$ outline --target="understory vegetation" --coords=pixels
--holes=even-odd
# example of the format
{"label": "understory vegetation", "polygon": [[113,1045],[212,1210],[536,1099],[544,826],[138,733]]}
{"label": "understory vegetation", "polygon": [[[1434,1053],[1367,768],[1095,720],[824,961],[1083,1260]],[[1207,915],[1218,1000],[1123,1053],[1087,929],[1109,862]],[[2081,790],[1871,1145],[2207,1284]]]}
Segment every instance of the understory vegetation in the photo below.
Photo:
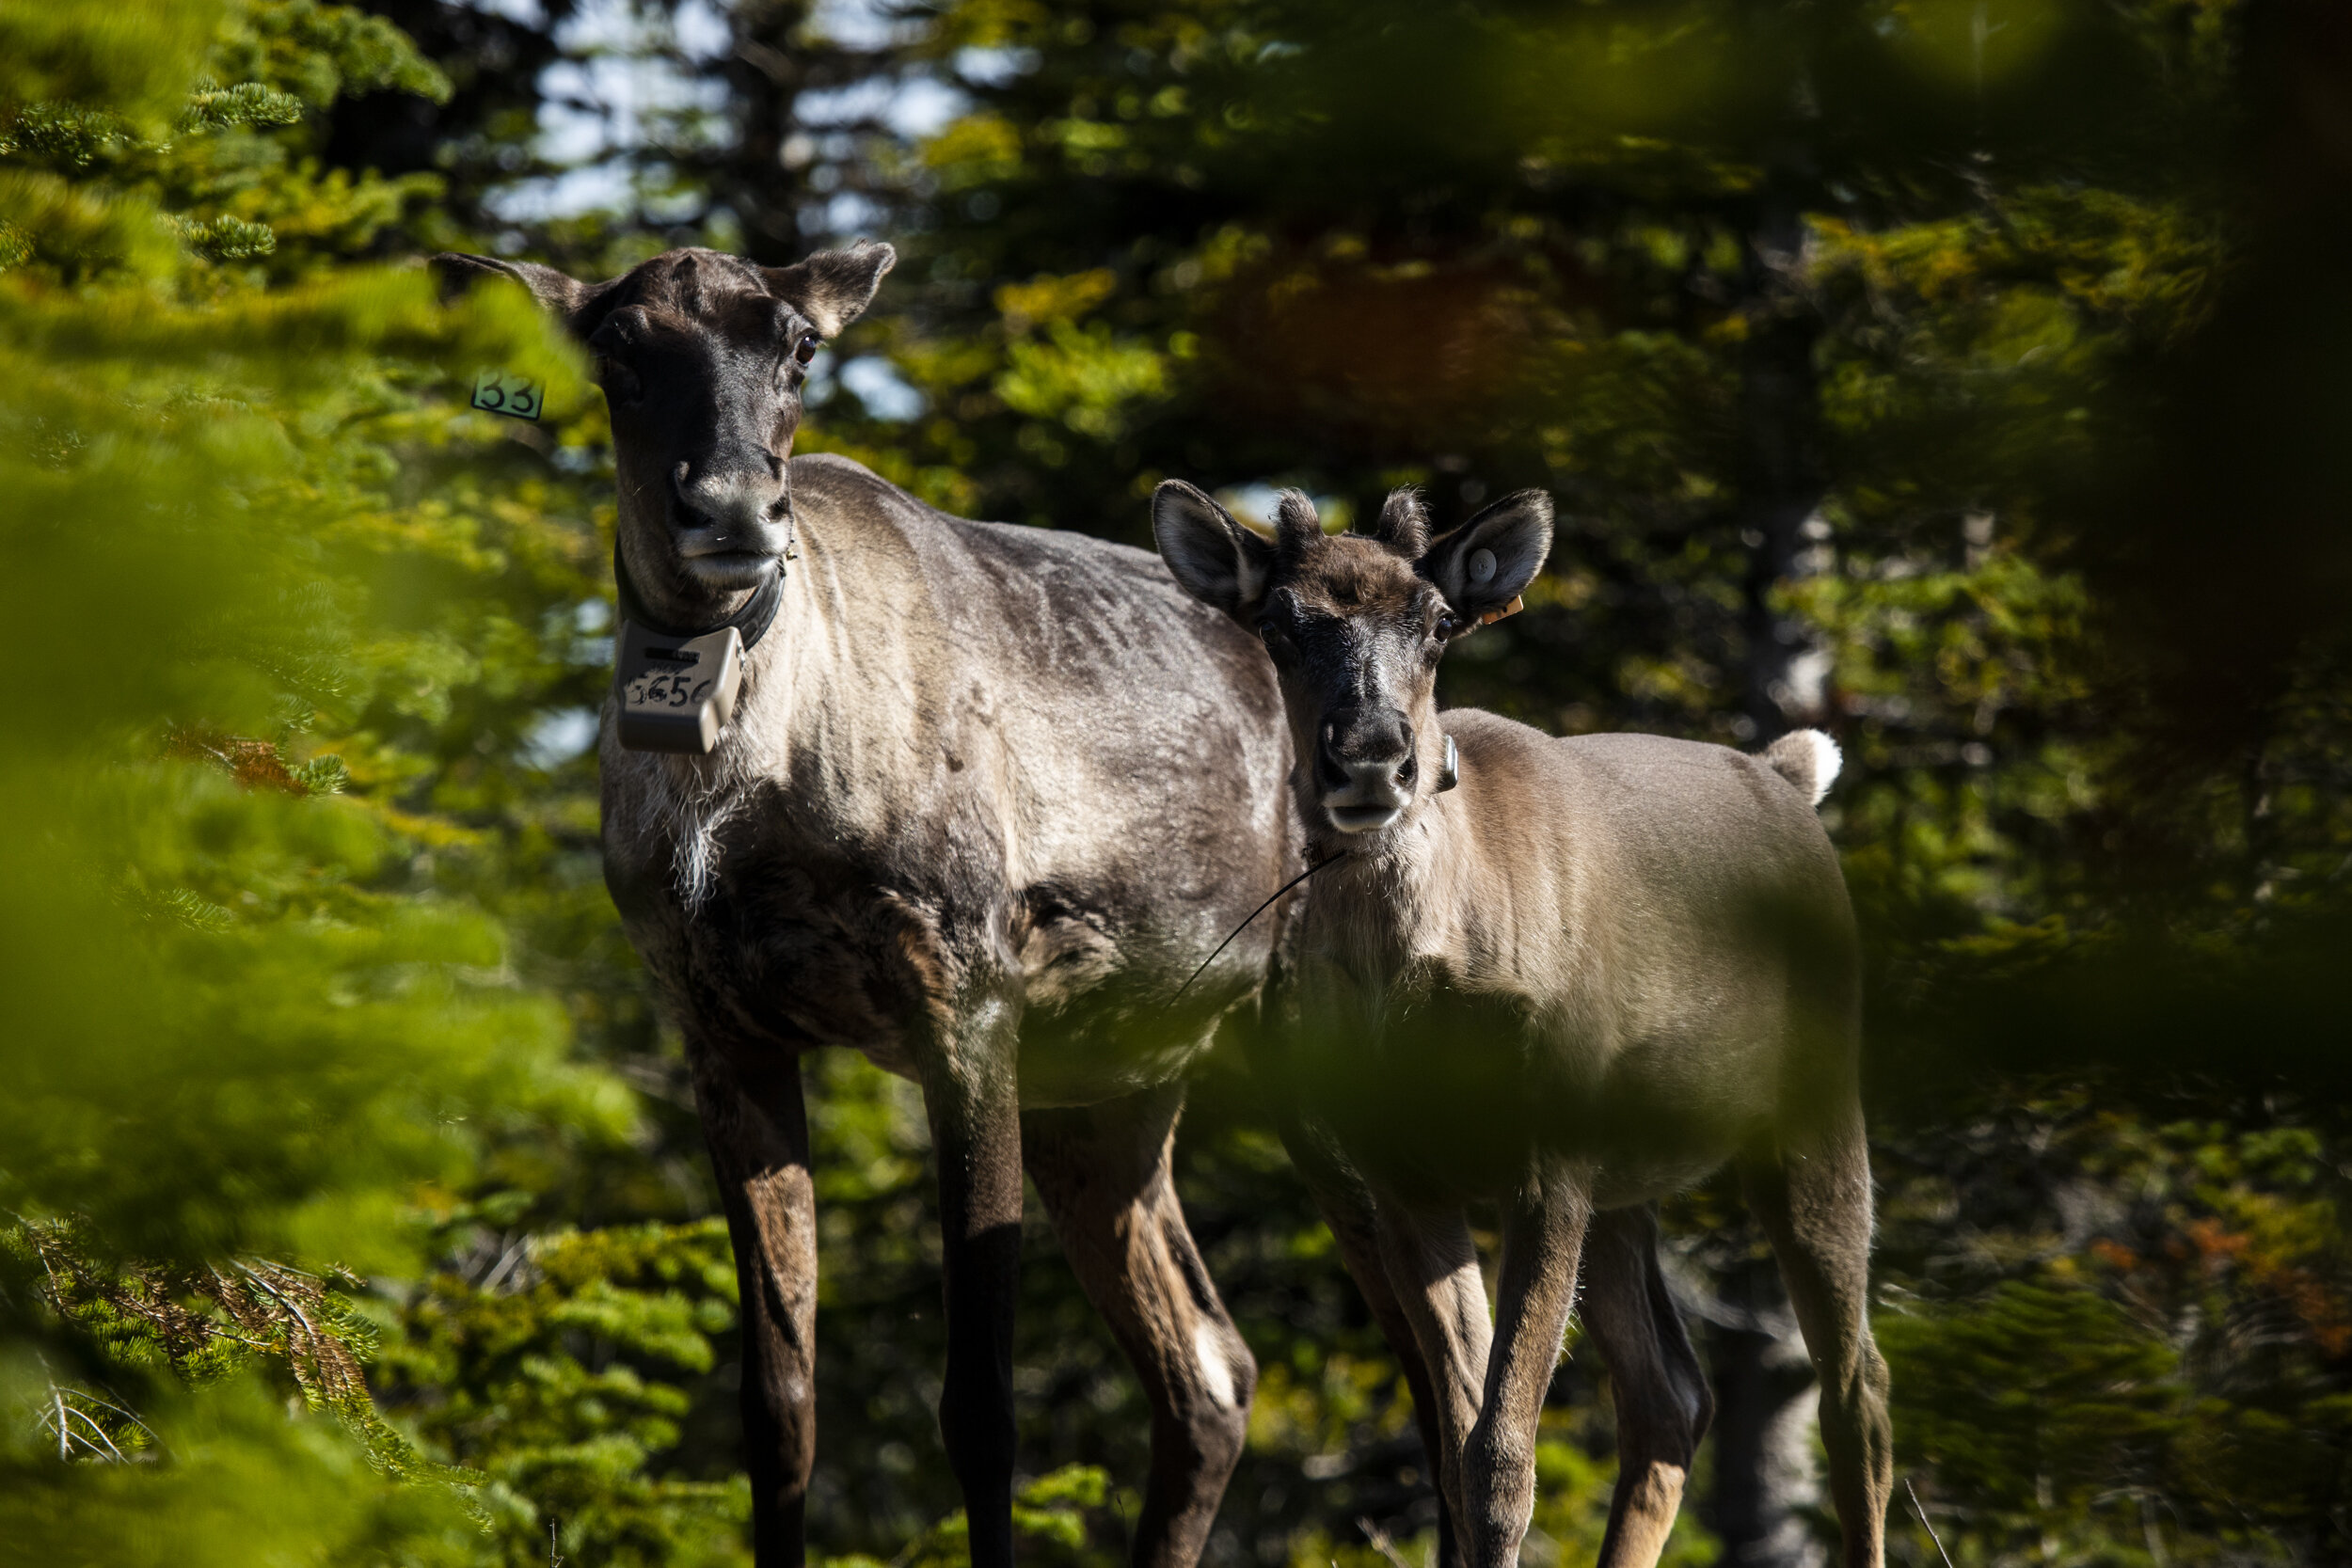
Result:
{"label": "understory vegetation", "polygon": [[[1889,1553],[1906,1568],[2352,1561],[2352,686],[2351,25],[2322,0],[1708,0],[1565,6],[1310,0],[54,0],[0,8],[0,598],[17,652],[0,772],[0,1560],[30,1564],[748,1563],[736,1415],[735,1279],[675,1037],[655,1011],[600,880],[593,735],[612,632],[610,429],[578,355],[510,289],[444,302],[418,259],[445,247],[530,257],[599,278],[677,244],[783,261],[864,232],[901,251],[872,313],[819,359],[799,450],[842,451],[950,511],[1148,543],[1148,494],[1181,476],[1262,515],[1292,484],[1341,522],[1417,483],[1442,528],[1522,485],[1555,493],[1563,527],[1527,608],[1450,656],[1440,694],[1566,734],[1634,728],[1752,747],[1806,722],[1840,739],[1846,769],[1824,810],[1863,919],[1877,1191],[1876,1330],[1893,1367],[1899,1475]],[[1231,1055],[1201,1069],[1178,1145],[1186,1212],[1262,1371],[1248,1449],[1209,1551],[1216,1568],[1422,1563],[1436,1515],[1404,1386]],[[965,1555],[933,1414],[945,1350],[928,1137],[916,1091],[850,1054],[807,1060],[821,1239],[816,1552],[829,1563],[953,1568]],[[1760,1238],[1722,1180],[1665,1205],[1671,1269],[1721,1405],[1668,1561],[1816,1564],[1837,1539],[1815,1462],[1809,1373]],[[1031,1204],[1018,1338],[1023,1552],[1043,1565],[1123,1561],[1148,1448],[1144,1401]],[[1548,1402],[1531,1563],[1579,1564],[1597,1551],[1614,1466],[1606,1369],[1572,1337]],[[486,368],[543,381],[545,414],[525,423],[468,406]]]}

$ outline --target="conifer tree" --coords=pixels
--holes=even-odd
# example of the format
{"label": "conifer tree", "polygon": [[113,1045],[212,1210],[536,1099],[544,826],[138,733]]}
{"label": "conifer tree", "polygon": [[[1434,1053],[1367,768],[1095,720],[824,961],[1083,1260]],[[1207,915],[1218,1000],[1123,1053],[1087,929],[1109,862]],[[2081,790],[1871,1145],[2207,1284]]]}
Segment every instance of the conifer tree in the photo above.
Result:
{"label": "conifer tree", "polygon": [[[518,1248],[492,1310],[463,1256],[596,1154],[626,1156],[639,1114],[620,1082],[573,1056],[571,1018],[548,972],[583,890],[539,890],[533,874],[594,834],[552,778],[541,730],[595,694],[602,663],[573,620],[599,555],[587,504],[552,458],[593,435],[575,362],[519,294],[445,311],[421,269],[361,264],[382,234],[441,198],[437,176],[323,169],[315,156],[326,116],[342,94],[442,95],[444,78],[381,19],[305,0],[221,6],[16,8],[0,20],[0,420],[6,603],[37,669],[0,768],[0,796],[28,825],[0,854],[11,1004],[0,1117],[0,1555],[12,1561],[545,1560],[550,1536],[619,1562],[730,1559],[740,1489],[644,1471],[675,1436],[665,1419],[732,1317],[731,1278],[713,1284],[707,1225]],[[553,418],[512,434],[464,403],[485,365],[546,382]],[[465,1372],[417,1399],[409,1370],[468,1356],[442,1328],[453,1308],[485,1318]],[[487,1401],[538,1410],[458,1438],[446,1413]],[[519,1370],[480,1340],[542,1341]],[[437,1253],[448,1272],[421,1296],[412,1285]]]}
{"label": "conifer tree", "polygon": [[[852,217],[907,256],[800,444],[848,451],[952,510],[1140,538],[1152,483],[1306,484],[1340,516],[1410,481],[1447,520],[1517,484],[1551,487],[1571,522],[1529,609],[1448,658],[1447,693],[1567,732],[1632,726],[1752,744],[1777,722],[1828,723],[1850,759],[1831,813],[1872,946],[1882,1339],[1895,1362],[1900,1462],[1945,1548],[1973,1563],[2342,1557],[2352,1343],[2339,1026],[2347,785],[2336,381],[2351,349],[2328,271],[2352,187],[2328,117],[2350,102],[2325,8],[2286,0],[1526,8],[957,1],[842,42],[819,8],[741,3],[727,15],[724,103],[647,144],[633,211],[485,231],[501,182],[550,168],[525,146],[563,22],[385,0],[390,17],[299,0],[103,8],[77,2],[0,14],[0,594],[42,672],[20,680],[1,774],[0,918],[12,1012],[0,1039],[0,1558],[50,1560],[739,1561],[729,1371],[732,1285],[681,1081],[596,878],[590,716],[607,680],[609,468],[600,408],[524,302],[492,293],[453,311],[390,257],[464,241],[611,270],[670,242],[806,248]],[[1264,1376],[1218,1560],[1359,1567],[1426,1546],[1429,1497],[1400,1382],[1230,1061],[1198,1085],[1182,1150],[1187,1207]],[[811,1060],[823,1249],[818,1548],[946,1567],[961,1551],[934,1425],[937,1264],[920,1106],[861,1060]],[[1021,1308],[1026,1550],[1054,1563],[1116,1559],[1143,1451],[1140,1399],[1035,1219]],[[1574,1346],[1548,1415],[1534,1553],[1595,1550],[1609,1479],[1604,1367]],[[1757,1251],[1721,1184],[1668,1206],[1679,1273],[1735,1376]],[[1676,1563],[1795,1550],[1830,1527],[1775,1478],[1781,1523],[1718,1506],[1677,1533]],[[464,408],[484,367],[544,376],[549,412],[529,426]],[[967,109],[936,134],[901,138],[880,96],[928,77]],[[1892,1555],[1941,1560],[1913,1515]]]}

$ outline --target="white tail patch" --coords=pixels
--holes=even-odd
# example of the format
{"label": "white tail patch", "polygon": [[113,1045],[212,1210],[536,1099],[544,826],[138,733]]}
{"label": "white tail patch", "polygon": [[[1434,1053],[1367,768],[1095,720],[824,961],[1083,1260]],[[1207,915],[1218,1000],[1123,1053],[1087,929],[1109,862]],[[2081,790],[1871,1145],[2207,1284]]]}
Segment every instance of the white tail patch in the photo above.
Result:
{"label": "white tail patch", "polygon": [[1809,729],[1802,733],[1811,743],[1813,757],[1811,803],[1818,805],[1824,798],[1842,769],[1842,752],[1834,740],[1823,732]]}
{"label": "white tail patch", "polygon": [[1842,757],[1839,748],[1828,736],[1819,730],[1807,729],[1784,735],[1766,748],[1760,758],[1808,797],[1809,803],[1818,806],[1841,770]]}
{"label": "white tail patch", "polygon": [[1232,1369],[1225,1356],[1216,1328],[1205,1319],[1197,1322],[1193,1338],[1195,1354],[1201,1373],[1203,1388],[1213,1403],[1220,1408],[1234,1408],[1238,1402]]}

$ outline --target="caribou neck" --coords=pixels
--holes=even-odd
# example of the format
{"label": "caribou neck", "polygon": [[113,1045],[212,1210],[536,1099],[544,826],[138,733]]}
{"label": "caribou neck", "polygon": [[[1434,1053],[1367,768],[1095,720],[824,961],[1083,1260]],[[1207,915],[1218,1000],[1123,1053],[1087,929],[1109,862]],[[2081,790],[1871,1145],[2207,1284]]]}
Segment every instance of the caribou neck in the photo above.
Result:
{"label": "caribou neck", "polygon": [[700,637],[732,626],[740,634],[747,652],[760,641],[779,610],[787,569],[783,560],[776,561],[756,587],[733,591],[675,610],[658,611],[644,597],[626,559],[626,551],[616,544],[612,557],[618,617],[658,635],[682,639]]}
{"label": "caribou neck", "polygon": [[931,752],[919,735],[935,718],[944,694],[909,687],[910,646],[936,638],[935,615],[903,534],[890,522],[866,516],[856,506],[830,504],[815,485],[805,487],[798,510],[797,558],[787,563],[774,620],[756,646],[748,650],[736,716],[712,756],[744,780],[778,783],[827,801],[826,811],[863,815],[852,801],[890,790],[892,778]]}
{"label": "caribou neck", "polygon": [[690,913],[718,890],[723,867],[723,839],[767,789],[781,789],[815,818],[814,831],[827,843],[868,836],[889,818],[892,768],[925,752],[912,731],[922,705],[890,684],[891,645],[903,638],[910,584],[882,526],[862,527],[851,507],[801,508],[798,559],[786,563],[772,619],[745,656],[743,680],[730,721],[708,754],[629,752],[607,738],[607,839],[666,844],[657,875]]}
{"label": "caribou neck", "polygon": [[1345,858],[1316,880],[1323,885],[1308,902],[1310,940],[1360,981],[1385,990],[1417,964],[1451,950],[1477,917],[1468,873],[1474,848],[1461,790],[1426,797],[1397,824],[1370,835],[1314,833],[1311,860],[1344,850]]}

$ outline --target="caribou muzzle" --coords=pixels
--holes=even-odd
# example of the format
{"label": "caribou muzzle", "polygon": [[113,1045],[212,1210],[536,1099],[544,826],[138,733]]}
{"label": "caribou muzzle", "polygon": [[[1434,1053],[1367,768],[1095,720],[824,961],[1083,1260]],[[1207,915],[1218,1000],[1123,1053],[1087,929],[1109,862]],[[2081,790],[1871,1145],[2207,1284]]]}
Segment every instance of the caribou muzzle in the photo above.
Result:
{"label": "caribou muzzle", "polygon": [[680,557],[691,574],[710,587],[723,590],[755,584],[793,545],[791,499],[786,465],[773,451],[763,450],[735,462],[677,463],[672,474],[674,493],[671,514]]}
{"label": "caribou muzzle", "polygon": [[1357,833],[1376,831],[1394,821],[1411,801],[1418,772],[1413,728],[1404,712],[1386,705],[1329,709],[1319,730],[1315,774],[1321,792],[1321,803],[1333,826],[1343,832]]}

